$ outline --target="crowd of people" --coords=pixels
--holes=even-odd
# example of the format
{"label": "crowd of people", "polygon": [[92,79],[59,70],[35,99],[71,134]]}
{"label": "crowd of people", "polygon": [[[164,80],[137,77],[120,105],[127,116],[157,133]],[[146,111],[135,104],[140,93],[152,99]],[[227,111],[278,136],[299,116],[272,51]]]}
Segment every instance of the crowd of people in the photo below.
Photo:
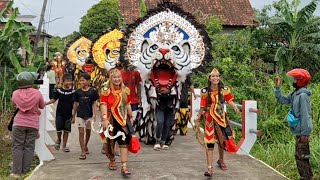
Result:
{"label": "crowd of people", "polygon": [[[100,90],[90,86],[91,76],[85,72],[79,75],[80,88],[75,89],[72,74],[65,74],[59,78],[60,86],[50,90],[50,101],[45,102],[40,92],[33,87],[34,74],[27,72],[23,72],[16,77],[20,87],[12,94],[12,102],[19,110],[14,119],[12,134],[13,144],[12,149],[13,165],[11,177],[18,177],[30,170],[35,146],[35,141],[38,135],[40,110],[49,105],[58,101],[56,111],[56,125],[57,137],[55,149],[70,152],[68,145],[68,138],[73,122],[78,126],[80,150],[79,160],[85,160],[89,152],[88,144],[91,133],[91,124],[97,120],[98,106],[100,110],[101,124],[105,131],[110,124],[114,127],[111,136],[119,132],[123,133],[125,138],[118,137],[114,139],[106,137],[102,138],[104,143],[102,151],[110,161],[108,167],[111,171],[117,169],[115,158],[117,151],[115,147],[118,143],[121,157],[121,173],[127,176],[131,174],[128,168],[128,148],[131,138],[135,134],[133,126],[139,107],[141,93],[140,89],[141,79],[138,71],[124,67],[111,69],[108,73],[108,80]],[[241,113],[234,102],[234,98],[229,88],[222,83],[218,69],[213,69],[208,76],[208,86],[201,90],[201,97],[200,110],[195,121],[196,128],[200,126],[200,118],[204,119],[204,140],[206,148],[207,170],[204,175],[211,177],[213,173],[212,169],[214,144],[218,145],[219,152],[218,167],[225,172],[228,168],[224,160],[224,151],[234,152],[234,133],[227,114],[224,109],[223,103],[229,104],[236,113]],[[311,93],[306,87],[310,80],[310,75],[306,70],[296,69],[288,72],[288,76],[293,77],[293,84],[295,91],[286,96],[281,95],[280,87],[281,81],[276,78],[275,91],[276,97],[280,103],[291,104],[291,112],[296,119],[289,124],[297,140],[296,147],[296,155],[297,167],[302,178],[309,179],[313,177],[309,160],[310,156],[309,139],[312,128],[309,97]],[[175,108],[167,106],[166,102],[171,100],[167,89],[163,88],[159,94],[155,113],[157,122],[156,133],[156,141],[154,145],[154,150],[168,150],[169,146],[165,144],[170,126],[174,118]],[[187,100],[189,87],[195,98],[193,83],[189,75],[183,87],[180,104],[182,108],[188,108]],[[50,83],[49,88],[53,88],[55,79],[52,67],[48,66],[47,73]],[[177,126],[181,134],[185,135],[186,131]]]}

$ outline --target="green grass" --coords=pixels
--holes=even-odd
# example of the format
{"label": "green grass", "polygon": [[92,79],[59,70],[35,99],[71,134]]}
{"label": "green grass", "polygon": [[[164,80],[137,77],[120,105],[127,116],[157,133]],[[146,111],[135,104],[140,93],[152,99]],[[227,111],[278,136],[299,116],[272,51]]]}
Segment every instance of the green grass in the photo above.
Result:
{"label": "green grass", "polygon": [[[1,114],[0,129],[0,179],[2,180],[9,179],[10,170],[10,166],[9,165],[12,160],[11,147],[11,140],[10,133],[7,129],[7,125],[9,120],[10,115],[6,114]],[[33,170],[40,162],[37,156],[34,156],[32,167]],[[29,175],[27,174],[20,178],[23,179],[25,178]]]}
{"label": "green grass", "polygon": [[[292,135],[288,132],[283,134],[287,137],[287,141],[271,143],[263,143],[263,140],[258,140],[258,141],[253,148],[251,152],[252,155],[268,164],[286,176],[291,179],[298,179],[299,175],[298,173],[294,156],[295,150],[295,141]],[[314,175],[314,179],[320,179],[320,140],[319,136],[314,135],[312,139],[310,144],[311,150],[311,162],[313,170]]]}

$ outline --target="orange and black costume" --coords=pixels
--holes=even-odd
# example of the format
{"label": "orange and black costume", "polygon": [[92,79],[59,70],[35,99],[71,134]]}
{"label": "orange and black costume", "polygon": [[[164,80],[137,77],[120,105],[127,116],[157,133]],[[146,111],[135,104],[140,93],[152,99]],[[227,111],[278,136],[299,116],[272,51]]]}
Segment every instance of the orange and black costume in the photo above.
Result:
{"label": "orange and black costume", "polygon": [[126,87],[124,90],[127,95],[128,99],[125,103],[122,96],[122,90],[120,89],[115,89],[113,90],[109,88],[103,88],[101,92],[101,95],[100,104],[106,104],[108,112],[107,115],[111,125],[114,127],[112,133],[110,130],[109,134],[113,136],[119,131],[124,132],[126,137],[123,141],[120,136],[114,139],[113,140],[108,138],[102,137],[103,141],[105,142],[106,148],[106,154],[108,158],[112,161],[116,160],[115,159],[114,150],[114,145],[115,141],[117,141],[119,145],[120,149],[122,147],[128,147],[129,144],[131,139],[131,134],[128,126],[127,119],[127,104],[130,104],[130,98],[129,94],[130,92],[129,88]]}

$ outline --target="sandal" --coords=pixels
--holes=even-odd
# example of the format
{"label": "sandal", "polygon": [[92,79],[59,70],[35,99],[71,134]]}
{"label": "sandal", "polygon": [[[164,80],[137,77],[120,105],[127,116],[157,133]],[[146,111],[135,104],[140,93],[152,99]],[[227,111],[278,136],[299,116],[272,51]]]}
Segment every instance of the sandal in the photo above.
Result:
{"label": "sandal", "polygon": [[85,150],[85,154],[89,154],[89,151],[87,147],[85,147],[84,150]]}
{"label": "sandal", "polygon": [[222,170],[224,171],[228,170],[227,166],[225,164],[222,160],[218,160],[217,163],[218,167]]}
{"label": "sandal", "polygon": [[65,152],[70,152],[70,149],[66,147],[62,150]]}
{"label": "sandal", "polygon": [[126,165],[123,164],[121,170],[122,175],[126,176],[131,175],[131,174],[126,166]]}
{"label": "sandal", "polygon": [[86,159],[86,155],[85,154],[81,154],[79,157],[80,160],[85,160]]}
{"label": "sandal", "polygon": [[56,143],[54,148],[57,150],[61,150],[60,149],[61,144],[60,143]]}
{"label": "sandal", "polygon": [[110,162],[108,168],[109,166],[109,170],[116,170],[117,168],[116,162],[114,161],[112,161]]}
{"label": "sandal", "polygon": [[210,166],[212,165],[208,166],[208,172],[207,170],[204,174],[204,176],[211,177],[213,176],[212,166]]}

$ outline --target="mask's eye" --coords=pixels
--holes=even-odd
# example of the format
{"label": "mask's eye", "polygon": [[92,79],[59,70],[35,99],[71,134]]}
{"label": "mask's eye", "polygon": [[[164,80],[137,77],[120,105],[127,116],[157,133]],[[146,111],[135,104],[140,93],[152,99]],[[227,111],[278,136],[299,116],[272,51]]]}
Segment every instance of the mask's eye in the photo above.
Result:
{"label": "mask's eye", "polygon": [[86,50],[84,50],[80,51],[84,54],[86,53]]}
{"label": "mask's eye", "polygon": [[114,54],[118,54],[120,52],[116,49],[111,52]]}
{"label": "mask's eye", "polygon": [[174,51],[180,51],[180,48],[177,46],[173,46],[171,49]]}
{"label": "mask's eye", "polygon": [[110,50],[108,49],[106,49],[105,52],[106,55],[110,54]]}
{"label": "mask's eye", "polygon": [[153,51],[154,50],[158,49],[158,45],[155,44],[150,47]]}

